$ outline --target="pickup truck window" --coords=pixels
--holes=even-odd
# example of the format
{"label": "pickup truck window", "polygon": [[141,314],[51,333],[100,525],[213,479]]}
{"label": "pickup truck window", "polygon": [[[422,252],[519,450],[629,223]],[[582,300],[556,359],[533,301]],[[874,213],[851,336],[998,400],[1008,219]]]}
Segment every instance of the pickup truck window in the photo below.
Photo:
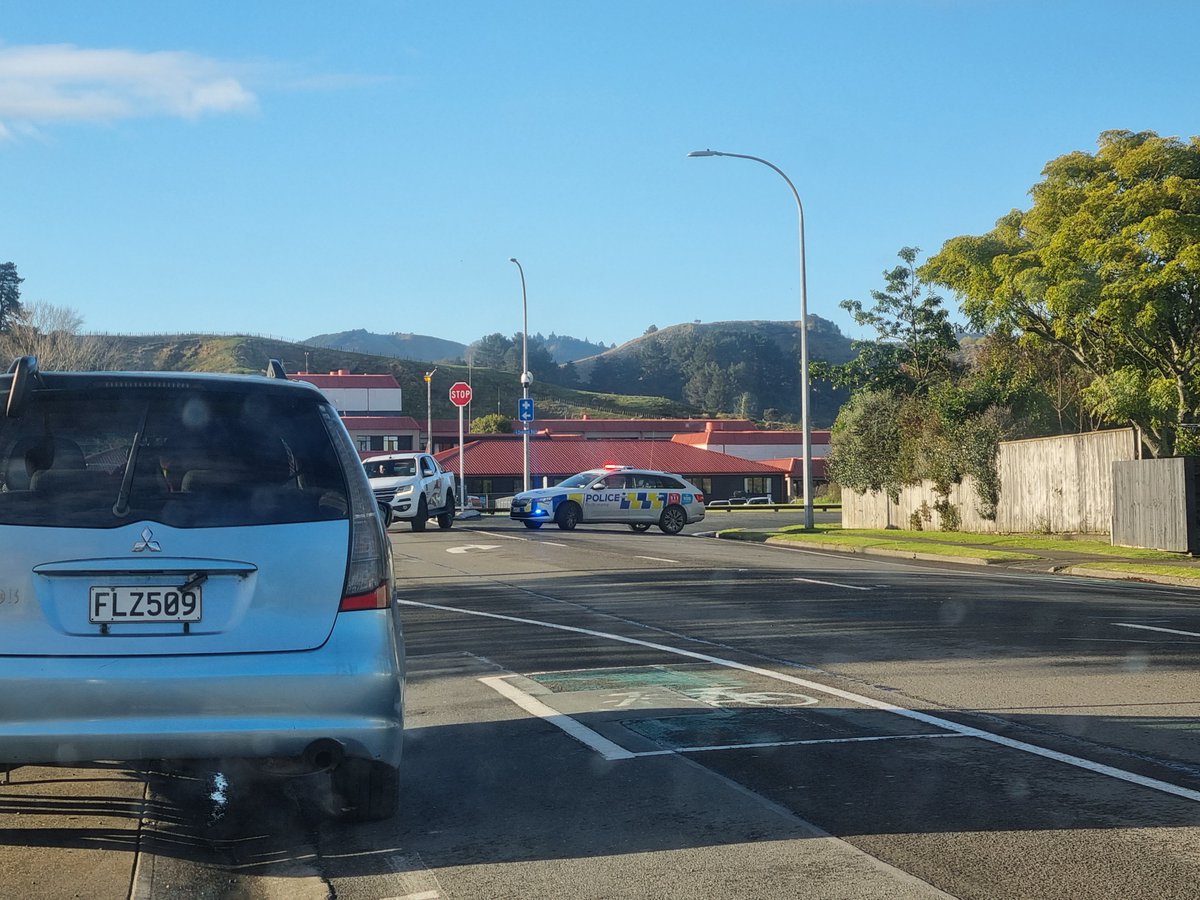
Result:
{"label": "pickup truck window", "polygon": [[433,461],[428,457],[421,457],[421,467],[423,475],[427,476],[435,474],[435,467]]}
{"label": "pickup truck window", "polygon": [[371,461],[364,464],[367,473],[369,478],[388,477],[402,477],[415,475],[416,470],[415,461],[410,459],[394,460]]}

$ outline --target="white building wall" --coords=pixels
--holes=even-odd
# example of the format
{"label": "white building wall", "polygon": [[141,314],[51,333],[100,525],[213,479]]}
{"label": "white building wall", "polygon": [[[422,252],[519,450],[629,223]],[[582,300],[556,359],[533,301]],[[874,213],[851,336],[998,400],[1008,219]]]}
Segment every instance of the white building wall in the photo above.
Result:
{"label": "white building wall", "polygon": [[[803,457],[802,442],[773,444],[744,444],[732,442],[712,442],[700,446],[704,449],[754,461],[792,457]],[[814,443],[811,445],[813,458],[823,458],[829,456],[829,443]]]}

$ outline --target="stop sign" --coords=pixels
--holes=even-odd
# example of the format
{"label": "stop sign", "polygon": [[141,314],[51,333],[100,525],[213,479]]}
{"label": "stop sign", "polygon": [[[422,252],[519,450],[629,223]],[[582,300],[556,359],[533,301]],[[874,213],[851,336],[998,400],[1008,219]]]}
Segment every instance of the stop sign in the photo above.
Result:
{"label": "stop sign", "polygon": [[456,407],[465,407],[471,402],[472,396],[472,390],[469,384],[460,381],[453,384],[449,390],[449,399]]}

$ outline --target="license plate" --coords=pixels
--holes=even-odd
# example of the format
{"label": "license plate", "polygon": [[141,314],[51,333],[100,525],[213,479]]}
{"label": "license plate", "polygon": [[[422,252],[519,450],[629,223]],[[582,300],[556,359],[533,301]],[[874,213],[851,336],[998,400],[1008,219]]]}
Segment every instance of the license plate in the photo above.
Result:
{"label": "license plate", "polygon": [[90,587],[89,618],[90,623],[109,624],[127,622],[201,622],[202,589],[198,587],[183,590],[166,586],[105,586],[101,587]]}

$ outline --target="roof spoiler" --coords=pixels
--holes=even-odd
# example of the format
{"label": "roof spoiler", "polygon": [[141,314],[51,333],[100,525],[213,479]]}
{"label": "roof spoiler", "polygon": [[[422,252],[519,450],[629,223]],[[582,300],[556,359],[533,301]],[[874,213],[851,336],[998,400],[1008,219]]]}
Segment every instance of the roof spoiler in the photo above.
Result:
{"label": "roof spoiler", "polygon": [[41,381],[38,365],[37,356],[27,355],[15,359],[8,370],[8,374],[12,375],[5,407],[5,416],[11,418],[20,416],[22,412],[32,389],[32,380]]}
{"label": "roof spoiler", "polygon": [[287,380],[288,376],[286,371],[281,361],[273,358],[269,360],[266,370],[265,375],[270,378]]}

